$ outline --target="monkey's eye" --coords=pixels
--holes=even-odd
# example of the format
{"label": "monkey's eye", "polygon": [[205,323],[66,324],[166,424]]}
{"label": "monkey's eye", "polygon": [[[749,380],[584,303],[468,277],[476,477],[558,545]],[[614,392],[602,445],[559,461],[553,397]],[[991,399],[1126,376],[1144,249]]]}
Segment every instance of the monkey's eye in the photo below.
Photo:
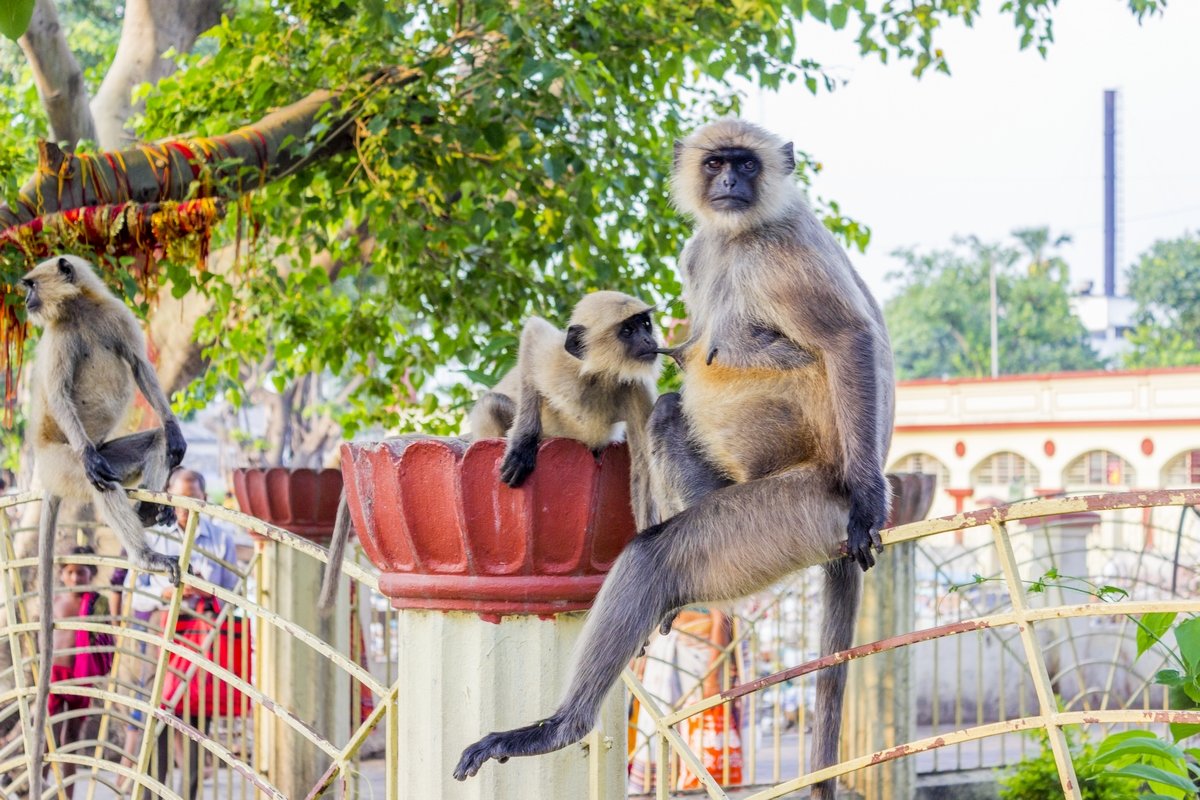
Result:
{"label": "monkey's eye", "polygon": [[648,331],[652,329],[652,324],[649,319],[645,319],[642,323],[643,328]]}
{"label": "monkey's eye", "polygon": [[704,161],[704,167],[708,170],[713,172],[720,171],[723,167],[725,163],[723,158],[717,157],[711,157]]}
{"label": "monkey's eye", "polygon": [[752,174],[758,170],[759,164],[755,159],[747,159],[741,163],[740,167],[743,172],[750,174]]}
{"label": "monkey's eye", "polygon": [[25,278],[20,281],[22,285],[26,290],[30,290],[34,288],[34,280]]}
{"label": "monkey's eye", "polygon": [[623,338],[627,338],[632,335],[632,328],[628,325],[624,325],[621,329],[619,335]]}

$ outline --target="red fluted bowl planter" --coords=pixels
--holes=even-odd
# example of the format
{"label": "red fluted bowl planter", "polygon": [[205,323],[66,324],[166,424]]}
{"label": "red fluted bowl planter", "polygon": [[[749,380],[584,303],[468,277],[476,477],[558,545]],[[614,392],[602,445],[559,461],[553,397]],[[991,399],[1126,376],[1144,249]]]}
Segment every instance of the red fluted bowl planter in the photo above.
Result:
{"label": "red fluted bowl planter", "polygon": [[546,615],[589,608],[615,558],[636,533],[630,504],[628,451],[624,444],[608,446],[597,459],[581,442],[552,438],[540,444],[537,467],[520,488],[513,489],[501,483],[498,476],[506,441],[492,438],[471,443],[452,438],[406,437],[377,443],[347,443],[342,447],[342,469],[352,518],[364,552],[381,571],[380,588],[396,608],[471,611],[494,621],[507,614]]}
{"label": "red fluted bowl planter", "polygon": [[241,511],[296,534],[323,543],[327,542],[334,528],[338,503],[343,483],[341,471],[337,469],[291,469],[278,467],[265,469],[255,468],[236,469],[233,473],[233,490]]}

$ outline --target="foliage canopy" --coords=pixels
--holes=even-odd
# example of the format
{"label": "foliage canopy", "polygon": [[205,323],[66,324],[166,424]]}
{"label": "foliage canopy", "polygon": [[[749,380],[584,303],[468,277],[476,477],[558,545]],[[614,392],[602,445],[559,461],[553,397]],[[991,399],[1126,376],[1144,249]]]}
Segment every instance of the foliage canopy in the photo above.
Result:
{"label": "foliage canopy", "polygon": [[[251,175],[222,187],[234,207],[217,241],[242,243],[233,268],[201,273],[188,264],[167,262],[163,280],[177,297],[199,287],[216,305],[196,331],[211,364],[186,401],[194,409],[222,391],[236,400],[244,391],[247,364],[260,365],[277,388],[314,373],[361,384],[337,415],[349,434],[371,423],[404,428],[418,402],[429,410],[468,397],[463,383],[493,379],[511,363],[518,320],[534,312],[561,323],[577,295],[592,288],[624,289],[681,311],[672,265],[686,228],[669,206],[666,188],[672,141],[699,120],[738,109],[732,81],[743,77],[770,89],[798,81],[813,91],[834,86],[817,64],[805,59],[798,36],[803,25],[826,25],[855,37],[864,56],[907,61],[915,75],[949,68],[936,36],[949,21],[975,22],[980,0],[936,0],[920,4],[763,0],[729,4],[715,0],[603,0],[555,3],[528,0],[391,3],[305,0],[284,4],[239,0],[168,78],[143,90],[147,106],[135,129],[141,139],[228,133],[321,88],[337,92],[342,101],[317,117],[308,135],[290,144],[302,161],[283,178],[261,188]],[[0,112],[0,188],[12,199],[17,177],[33,172],[31,136],[45,134],[28,81],[0,86],[10,105]],[[1043,49],[1052,41],[1051,13],[1057,0],[1009,0],[1000,10],[1013,19],[1021,45]],[[869,233],[831,205],[821,206],[831,227],[851,243],[863,247]],[[352,136],[353,147],[332,155],[322,149],[333,136]],[[1138,18],[1162,7],[1156,0],[1125,0]],[[416,68],[421,79],[397,86],[386,75]],[[808,181],[816,164],[801,157],[800,180]]]}

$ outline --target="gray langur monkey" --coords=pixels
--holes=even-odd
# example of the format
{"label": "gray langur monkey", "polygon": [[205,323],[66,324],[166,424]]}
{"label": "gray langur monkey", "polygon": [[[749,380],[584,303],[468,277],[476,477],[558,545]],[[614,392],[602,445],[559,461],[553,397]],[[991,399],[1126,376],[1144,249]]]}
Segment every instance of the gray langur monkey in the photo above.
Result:
{"label": "gray langur monkey", "polygon": [[[625,422],[631,460],[631,498],[639,529],[655,521],[650,495],[645,427],[654,403],[662,349],[651,317],[652,307],[635,297],[615,291],[598,291],[587,295],[576,304],[566,333],[539,317],[531,317],[522,329],[516,366],[479,399],[469,415],[470,439],[509,438],[499,476],[508,486],[519,487],[535,467],[540,440],[554,436],[577,439],[596,451],[619,438],[618,423]],[[326,612],[332,605],[351,524],[344,491],[340,500],[318,606]]]}
{"label": "gray langur monkey", "polygon": [[510,486],[518,487],[535,467],[538,445],[544,437],[564,437],[579,440],[596,451],[619,438],[618,424],[624,422],[632,450],[640,441],[655,398],[663,344],[659,343],[651,316],[652,307],[634,297],[615,291],[598,291],[587,295],[576,304],[565,333],[542,318],[531,317],[522,330],[516,366],[477,402],[470,415],[471,438],[508,437],[508,443],[499,478]]}
{"label": "gray langur monkey", "polygon": [[[187,445],[146,354],[145,338],[133,313],[107,289],[88,262],[72,256],[47,259],[21,278],[29,320],[42,330],[33,367],[32,404],[28,433],[32,437],[36,472],[44,492],[38,535],[40,646],[34,738],[34,764],[40,764],[43,758],[53,646],[53,553],[58,510],[63,497],[92,503],[103,521],[120,537],[130,559],[141,569],[165,571],[178,586],[180,574],[178,558],[154,552],[146,542],[144,526],[174,520],[171,507],[141,502],[134,510],[121,486],[136,486],[163,491],[170,469],[182,462]],[[109,439],[127,421],[136,385],[159,417],[163,427]],[[31,797],[41,797],[42,771],[36,768],[30,775]]]}
{"label": "gray langur monkey", "polygon": [[[686,364],[681,392],[660,396],[648,422],[654,495],[665,519],[636,535],[618,559],[600,591],[576,651],[574,672],[564,700],[551,717],[526,727],[488,735],[464,751],[454,774],[460,780],[476,774],[487,760],[548,753],[578,741],[592,728],[601,702],[649,634],[687,603],[727,601],[746,596],[801,568],[822,564],[825,576],[822,652],[828,654],[850,646],[861,590],[861,571],[872,567],[890,502],[883,471],[894,419],[894,378],[889,340],[881,311],[835,239],[808,207],[793,178],[793,146],[751,123],[726,119],[704,127],[676,145],[672,187],[675,204],[696,221],[695,231],[679,259],[692,332],[678,356]],[[823,669],[818,678],[812,768],[821,770],[836,761],[846,667]],[[814,785],[812,797],[827,800],[836,794],[834,780]],[[849,558],[839,557],[846,539]]]}

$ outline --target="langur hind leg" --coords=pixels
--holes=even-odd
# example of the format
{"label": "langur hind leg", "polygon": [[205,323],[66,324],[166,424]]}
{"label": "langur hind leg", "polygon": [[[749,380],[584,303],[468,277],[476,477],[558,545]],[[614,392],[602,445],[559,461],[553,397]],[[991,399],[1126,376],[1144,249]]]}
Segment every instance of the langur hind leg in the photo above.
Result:
{"label": "langur hind leg", "polygon": [[674,392],[661,395],[657,400],[648,422],[648,436],[651,459],[652,484],[655,497],[662,506],[663,517],[674,516],[714,490],[730,485],[731,481],[715,466],[708,461],[694,443],[689,423],[683,413],[680,393]]}
{"label": "langur hind leg", "polygon": [[[821,628],[821,655],[825,656],[849,648],[852,644],[856,616],[861,597],[863,576],[860,568],[851,559],[841,559],[824,564],[823,617]],[[847,663],[842,663],[819,672],[816,679],[816,704],[813,734],[812,771],[819,770],[837,763],[844,690],[847,677]],[[830,779],[812,786],[811,793],[812,800],[834,800],[837,790],[836,779]]]}
{"label": "langur hind leg", "polygon": [[45,750],[48,709],[48,699],[53,657],[53,593],[55,578],[53,567],[57,520],[61,497],[47,493],[43,499],[38,538],[38,574],[40,618],[40,631],[37,693],[33,739],[33,764],[38,765],[30,774],[30,797],[36,798],[41,797],[42,785],[42,774],[41,767]]}
{"label": "langur hind leg", "polygon": [[535,755],[552,752],[582,739],[594,725],[601,703],[628,663],[637,653],[646,637],[668,609],[685,602],[664,550],[667,544],[660,525],[637,536],[626,548],[609,574],[588,617],[575,654],[573,676],[569,689],[557,711],[549,718],[523,728],[490,734],[464,750],[453,776],[459,781],[475,775],[487,760],[494,758],[504,763],[509,757]]}
{"label": "langur hind leg", "polygon": [[[98,450],[118,476],[122,484],[127,486],[136,480],[138,486],[154,491],[165,490],[169,469],[165,435],[160,428],[133,434],[108,441],[99,446]],[[174,523],[174,510],[169,506],[139,501],[136,505],[137,515],[142,526],[169,525]]]}
{"label": "langur hind leg", "polygon": [[[673,392],[661,395],[657,400],[648,422],[652,495],[661,508],[662,517],[674,516],[706,495],[731,483],[716,467],[709,463],[693,442],[687,420],[683,415],[680,394]],[[668,635],[680,609],[675,607],[660,621],[659,630],[662,635]]]}
{"label": "langur hind leg", "polygon": [[[130,505],[125,492],[117,490],[97,490],[92,488],[92,499],[99,514],[121,539],[129,557],[139,568],[167,572],[173,584],[179,585],[180,571],[178,558],[157,553],[147,545],[140,510],[152,506],[156,519],[161,513],[160,509],[170,512],[170,507],[157,504],[142,504],[137,512]],[[123,481],[131,481],[140,476],[139,484],[158,491],[165,487],[167,471],[165,438],[161,429],[141,432],[107,442],[98,449]]]}

